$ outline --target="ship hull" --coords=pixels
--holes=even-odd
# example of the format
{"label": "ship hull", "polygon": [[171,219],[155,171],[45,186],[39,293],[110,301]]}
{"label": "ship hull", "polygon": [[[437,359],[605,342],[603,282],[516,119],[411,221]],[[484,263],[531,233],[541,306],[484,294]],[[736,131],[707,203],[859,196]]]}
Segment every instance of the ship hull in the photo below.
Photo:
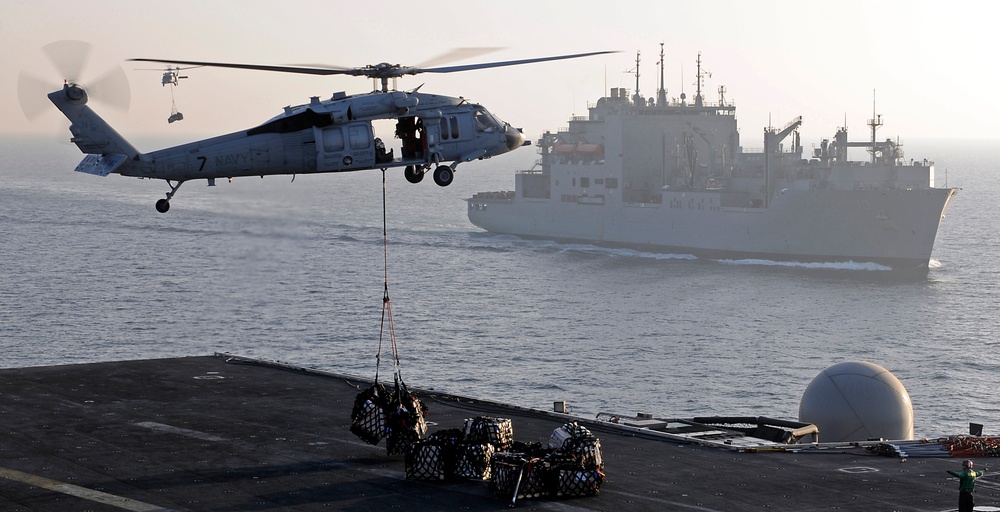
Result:
{"label": "ship hull", "polygon": [[956,189],[920,189],[804,190],[784,190],[776,194],[767,208],[745,208],[723,207],[720,193],[705,191],[664,193],[660,202],[654,204],[634,203],[600,204],[517,198],[503,199],[473,198],[469,200],[469,218],[472,223],[490,232],[524,237],[583,242],[661,252],[673,252],[713,259],[753,258],[778,261],[874,263],[902,271],[927,270],[940,221]]}

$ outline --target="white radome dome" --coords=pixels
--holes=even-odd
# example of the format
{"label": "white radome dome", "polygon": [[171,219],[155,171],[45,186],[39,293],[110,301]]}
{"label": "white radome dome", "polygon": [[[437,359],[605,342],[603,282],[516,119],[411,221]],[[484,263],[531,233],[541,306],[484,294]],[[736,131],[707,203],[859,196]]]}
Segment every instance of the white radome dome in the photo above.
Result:
{"label": "white radome dome", "polygon": [[902,383],[889,371],[873,363],[861,361],[837,363],[826,369],[813,379],[804,392],[800,402],[799,421],[815,424],[819,429],[819,441],[824,442],[861,441],[880,438],[895,440],[913,440],[913,410],[909,395]]}

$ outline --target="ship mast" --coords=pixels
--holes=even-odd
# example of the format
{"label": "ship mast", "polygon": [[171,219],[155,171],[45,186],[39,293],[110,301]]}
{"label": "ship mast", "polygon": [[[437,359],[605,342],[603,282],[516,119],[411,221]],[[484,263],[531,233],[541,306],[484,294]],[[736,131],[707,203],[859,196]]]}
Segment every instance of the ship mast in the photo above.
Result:
{"label": "ship mast", "polygon": [[664,55],[664,43],[661,42],[660,62],[659,60],[660,68],[660,86],[657,97],[657,105],[664,108],[667,104],[664,77],[664,68],[665,64]]}
{"label": "ship mast", "polygon": [[701,59],[700,61],[701,52],[698,52],[696,61],[697,65],[696,86],[695,107],[701,107],[703,104],[702,99],[701,88],[702,82]]}
{"label": "ship mast", "polygon": [[636,57],[635,76],[636,83],[635,86],[635,92],[633,96],[633,101],[636,106],[641,105],[641,99],[639,85],[640,87],[640,51],[637,51]]}
{"label": "ship mast", "polygon": [[871,162],[873,166],[876,165],[876,151],[877,147],[876,136],[876,129],[882,126],[881,117],[880,115],[876,115],[875,97],[875,93],[873,89],[873,117],[869,119],[867,124],[871,129],[871,144],[870,149],[872,161]]}

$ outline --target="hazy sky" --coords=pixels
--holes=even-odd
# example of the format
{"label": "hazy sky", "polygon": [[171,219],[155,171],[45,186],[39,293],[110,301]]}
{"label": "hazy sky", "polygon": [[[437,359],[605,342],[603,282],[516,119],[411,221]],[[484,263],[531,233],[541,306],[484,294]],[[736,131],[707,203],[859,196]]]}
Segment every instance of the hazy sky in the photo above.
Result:
{"label": "hazy sky", "polygon": [[121,64],[131,83],[132,105],[127,113],[91,105],[126,137],[154,135],[174,140],[248,129],[280,113],[283,106],[307,103],[310,96],[329,97],[334,91],[370,92],[370,80],[352,77],[318,77],[223,69],[194,69],[175,91],[177,105],[186,120],[169,125],[170,90],[160,85],[160,72],[137,70],[155,66],[123,61],[134,57],[267,64],[318,63],[351,67],[384,62],[415,65],[456,47],[503,47],[500,51],[454,64],[517,59],[604,50],[621,50],[620,54],[455,74],[428,74],[402,78],[399,87],[462,97],[481,103],[502,119],[524,129],[532,141],[542,130],[562,128],[570,115],[580,115],[610,87],[633,87],[636,50],[641,51],[641,93],[651,97],[657,88],[659,43],[665,43],[668,96],[694,95],[695,59],[700,50],[704,68],[713,73],[705,82],[706,100],[717,101],[719,85],[727,87],[726,99],[737,104],[743,146],[761,147],[761,132],[768,122],[780,127],[797,115],[804,116],[803,141],[807,148],[832,135],[846,121],[853,139],[866,139],[873,98],[884,123],[879,138],[1000,138],[1000,101],[997,60],[1000,2],[914,0],[772,1],[722,0],[699,2],[525,1],[480,2],[475,0],[346,2],[295,0],[130,1],[96,0],[73,4],[60,0],[0,1],[0,133],[66,129],[55,109],[30,124],[22,114],[17,97],[18,74],[24,72],[51,82],[54,91],[64,80],[39,49],[56,40],[72,39],[92,42],[94,49],[80,82]]}

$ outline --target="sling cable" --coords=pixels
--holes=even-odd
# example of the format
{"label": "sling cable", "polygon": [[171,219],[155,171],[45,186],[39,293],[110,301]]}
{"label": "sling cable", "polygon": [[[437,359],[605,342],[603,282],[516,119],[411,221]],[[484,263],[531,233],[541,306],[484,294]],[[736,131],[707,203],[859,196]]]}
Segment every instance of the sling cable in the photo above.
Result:
{"label": "sling cable", "polygon": [[[374,384],[357,395],[353,409],[351,431],[365,442],[376,446],[384,436],[388,455],[405,454],[410,445],[427,433],[426,419],[427,407],[415,396],[409,392],[401,375],[401,367],[392,318],[391,303],[389,295],[386,182],[385,169],[382,169],[383,245],[384,281],[383,302]],[[379,381],[382,347],[387,334],[393,365],[394,387],[390,392]]]}

